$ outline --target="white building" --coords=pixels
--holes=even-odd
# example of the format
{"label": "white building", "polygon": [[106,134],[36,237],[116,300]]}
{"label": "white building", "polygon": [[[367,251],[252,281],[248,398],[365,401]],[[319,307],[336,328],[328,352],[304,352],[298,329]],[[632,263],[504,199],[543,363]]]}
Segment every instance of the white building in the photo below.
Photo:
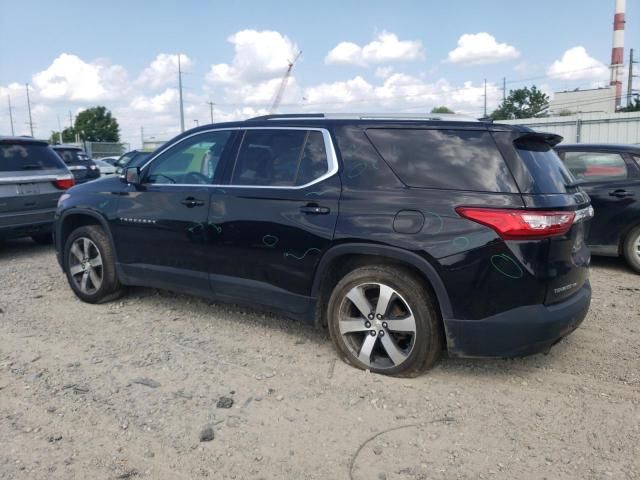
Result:
{"label": "white building", "polygon": [[615,113],[615,87],[607,87],[594,89],[565,91],[554,93],[553,99],[549,103],[550,115],[564,115],[580,113]]}

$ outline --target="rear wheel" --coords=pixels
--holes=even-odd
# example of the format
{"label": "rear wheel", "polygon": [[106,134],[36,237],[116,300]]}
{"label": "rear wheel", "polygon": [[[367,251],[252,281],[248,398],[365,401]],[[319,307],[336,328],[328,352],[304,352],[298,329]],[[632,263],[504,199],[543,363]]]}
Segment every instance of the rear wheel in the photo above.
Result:
{"label": "rear wheel", "polygon": [[64,252],[65,270],[69,284],[76,295],[82,300],[89,303],[102,303],[119,297],[123,292],[123,288],[118,279],[115,269],[115,257],[108,238],[100,226],[84,226],[73,231],[66,241]]}
{"label": "rear wheel", "polygon": [[358,268],[346,275],[335,287],[328,304],[328,324],[332,340],[342,359],[351,365],[378,373],[396,376],[413,376],[432,366],[439,356],[441,349],[440,321],[430,294],[421,281],[408,270],[382,265]]}
{"label": "rear wheel", "polygon": [[638,273],[640,273],[640,226],[637,226],[630,231],[627,235],[623,247],[623,254],[628,264]]}
{"label": "rear wheel", "polygon": [[31,237],[34,242],[40,245],[48,245],[52,243],[53,241],[53,237],[51,233],[46,233],[48,234],[42,234],[32,235]]}

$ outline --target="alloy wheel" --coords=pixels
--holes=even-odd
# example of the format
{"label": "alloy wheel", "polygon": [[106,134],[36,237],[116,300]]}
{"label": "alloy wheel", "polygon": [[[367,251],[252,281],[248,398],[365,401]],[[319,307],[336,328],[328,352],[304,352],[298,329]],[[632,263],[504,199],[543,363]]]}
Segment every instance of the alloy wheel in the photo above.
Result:
{"label": "alloy wheel", "polygon": [[398,367],[409,357],[415,345],[416,337],[416,322],[410,307],[404,298],[393,287],[380,283],[367,283],[355,286],[348,291],[340,306],[338,324],[339,330],[345,344],[353,356],[367,366],[379,369],[386,369]]}
{"label": "alloy wheel", "polygon": [[102,258],[99,250],[94,242],[90,239],[86,237],[79,237],[72,243],[68,257],[68,270],[73,281],[77,288],[84,294],[92,295],[101,287],[103,279],[103,271]]}

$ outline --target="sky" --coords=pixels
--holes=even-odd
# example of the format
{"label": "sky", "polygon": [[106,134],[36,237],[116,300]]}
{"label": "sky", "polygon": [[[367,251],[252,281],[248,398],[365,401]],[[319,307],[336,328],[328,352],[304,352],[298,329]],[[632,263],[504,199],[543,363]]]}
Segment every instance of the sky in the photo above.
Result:
{"label": "sky", "polygon": [[[550,95],[559,90],[600,87],[608,85],[614,0],[538,0],[531,2],[509,0],[393,1],[267,1],[159,0],[143,2],[136,0],[84,1],[0,0],[0,135],[11,133],[7,97],[11,97],[15,134],[29,134],[25,83],[29,83],[35,137],[45,138],[69,124],[69,116],[96,105],[105,105],[119,121],[122,139],[134,148],[141,146],[141,127],[145,139],[168,140],[180,132],[177,63],[179,53],[184,73],[185,128],[210,122],[212,101],[214,122],[246,118],[269,112],[289,62],[302,51],[289,79],[279,112],[426,112],[442,104],[460,113],[482,116],[486,79],[488,112],[500,104],[504,78],[508,90],[534,84]],[[627,1],[626,50],[634,46],[640,58],[640,9],[636,0]]]}

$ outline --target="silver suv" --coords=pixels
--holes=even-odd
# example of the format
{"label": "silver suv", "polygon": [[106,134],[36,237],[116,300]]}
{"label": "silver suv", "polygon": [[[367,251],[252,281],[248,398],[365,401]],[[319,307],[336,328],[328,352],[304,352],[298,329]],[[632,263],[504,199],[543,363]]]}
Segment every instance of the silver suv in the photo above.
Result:
{"label": "silver suv", "polygon": [[30,236],[37,243],[52,243],[52,225],[58,200],[62,192],[75,184],[74,178],[62,160],[46,142],[27,137],[0,137],[0,240],[4,239]]}

